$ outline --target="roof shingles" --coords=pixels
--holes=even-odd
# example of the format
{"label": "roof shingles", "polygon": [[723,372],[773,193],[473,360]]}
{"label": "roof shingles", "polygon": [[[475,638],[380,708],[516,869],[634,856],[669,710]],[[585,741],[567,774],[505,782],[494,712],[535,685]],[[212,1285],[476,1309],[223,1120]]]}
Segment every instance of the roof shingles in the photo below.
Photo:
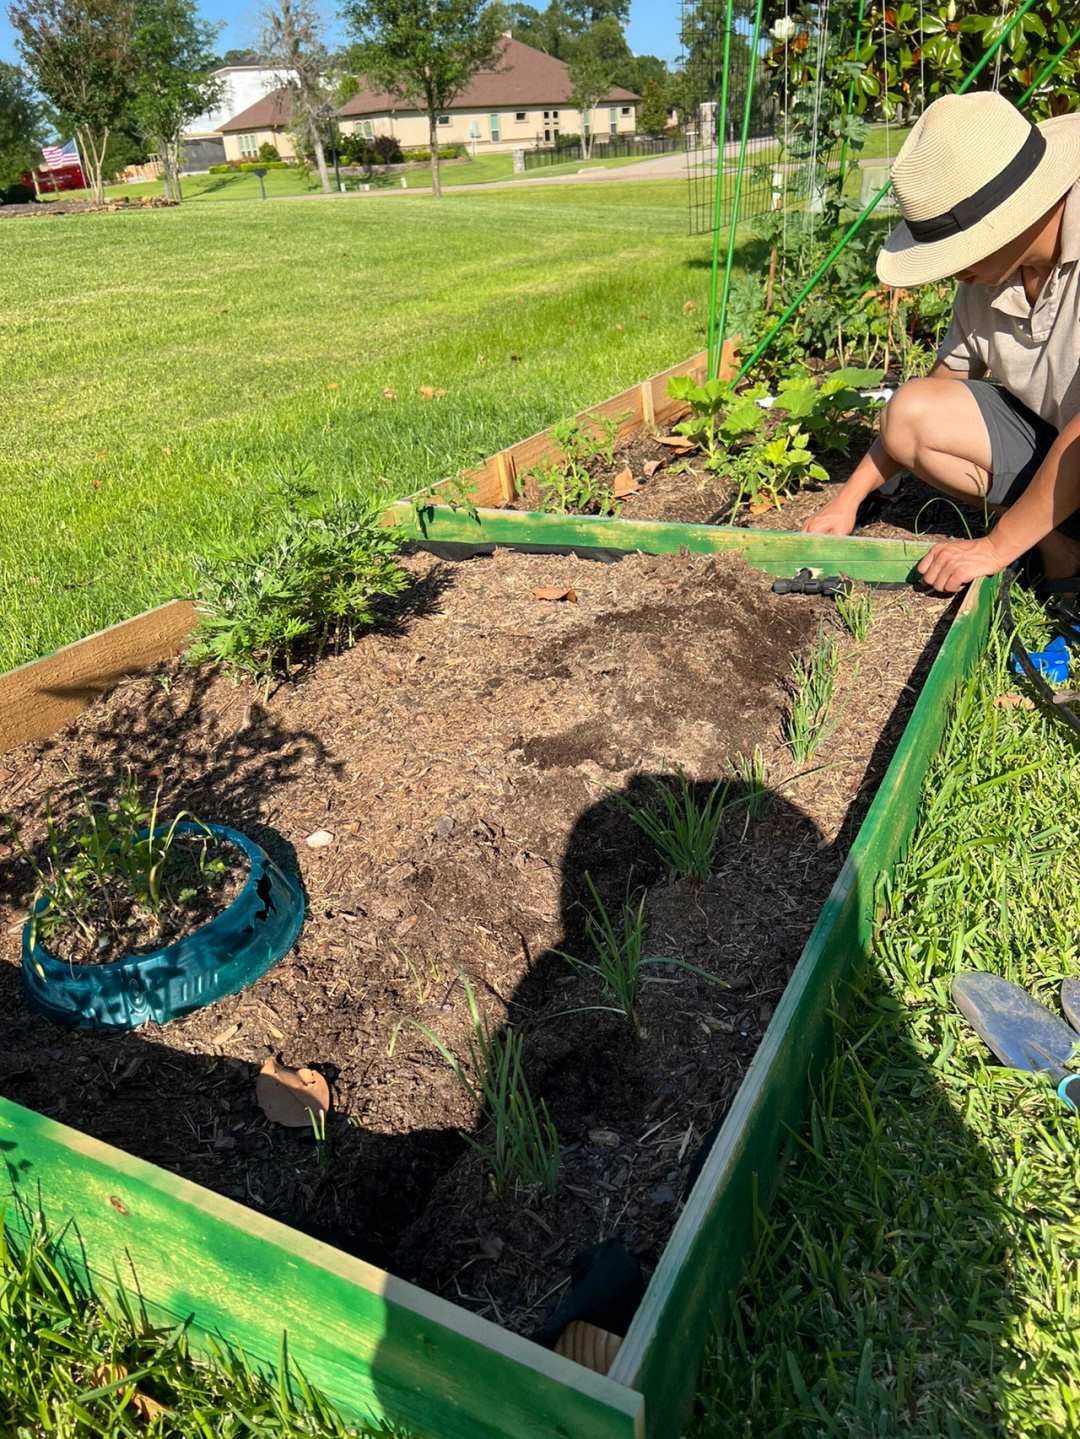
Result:
{"label": "roof shingles", "polygon": [[[507,36],[503,41],[495,68],[478,72],[463,91],[450,103],[449,110],[488,111],[511,107],[555,107],[572,105],[572,85],[566,63]],[[382,91],[361,90],[337,110],[340,118],[364,115],[424,111],[423,100],[405,100]],[[614,86],[599,103],[628,103],[640,98],[633,92]]]}

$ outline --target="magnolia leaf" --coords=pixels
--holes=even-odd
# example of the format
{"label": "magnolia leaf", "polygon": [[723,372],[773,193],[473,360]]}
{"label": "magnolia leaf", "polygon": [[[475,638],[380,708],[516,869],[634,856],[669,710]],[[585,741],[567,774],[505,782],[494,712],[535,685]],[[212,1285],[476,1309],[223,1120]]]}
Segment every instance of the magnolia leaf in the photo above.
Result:
{"label": "magnolia leaf", "polygon": [[1008,693],[996,696],[993,702],[996,708],[1003,710],[1014,709],[1033,710],[1035,705],[1029,697],[1015,693]]}
{"label": "magnolia leaf", "polygon": [[643,473],[646,478],[650,478],[660,469],[663,462],[657,458],[644,463],[643,468]]}
{"label": "magnolia leaf", "polygon": [[659,443],[676,453],[681,454],[687,453],[699,447],[684,436],[676,435],[659,438]]}
{"label": "magnolia leaf", "polygon": [[266,1060],[256,1079],[256,1099],[264,1114],[272,1121],[284,1127],[309,1128],[313,1118],[328,1112],[330,1105],[329,1089],[325,1078],[316,1071],[306,1068],[295,1070],[280,1065],[271,1057]]}
{"label": "magnolia leaf", "polygon": [[692,299],[688,299],[682,306],[682,313],[686,314],[696,312],[696,304]]}
{"label": "magnolia leaf", "polygon": [[638,491],[640,487],[639,483],[633,476],[629,467],[625,467],[615,475],[613,483],[613,493],[616,499]]}
{"label": "magnolia leaf", "polygon": [[385,388],[382,392],[383,398],[394,400],[398,399],[398,392],[391,388]]}

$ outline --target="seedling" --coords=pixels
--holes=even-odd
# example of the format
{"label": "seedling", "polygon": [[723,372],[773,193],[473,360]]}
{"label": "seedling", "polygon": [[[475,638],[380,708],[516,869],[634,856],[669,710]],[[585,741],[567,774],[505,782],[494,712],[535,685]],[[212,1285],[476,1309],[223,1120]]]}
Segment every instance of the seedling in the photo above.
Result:
{"label": "seedling", "polygon": [[629,881],[621,917],[621,936],[602,902],[590,874],[586,871],[585,878],[595,906],[595,912],[586,914],[586,932],[595,956],[595,962],[585,961],[561,951],[555,951],[580,973],[595,976],[614,1000],[617,1008],[631,1024],[636,1037],[641,1038],[642,1032],[636,1007],[642,979],[642,971],[646,966],[668,965],[687,970],[714,983],[725,983],[697,966],[681,960],[662,957],[643,957],[642,950],[645,925],[644,910],[646,895],[643,890],[635,905]]}
{"label": "seedling", "polygon": [[761,386],[736,394],[731,383],[714,378],[699,386],[691,377],[681,376],[668,379],[668,396],[682,400],[690,406],[691,416],[673,427],[673,432],[701,444],[706,453],[704,467],[714,471],[728,464],[730,447],[737,441],[757,432],[764,423],[765,413],[756,401],[765,393]]}
{"label": "seedling", "polygon": [[834,726],[828,725],[840,662],[839,648],[832,638],[820,629],[815,652],[808,657],[796,657],[792,663],[792,700],[785,728],[787,741],[797,764],[809,760]]}
{"label": "seedling", "polygon": [[733,472],[739,486],[732,510],[732,518],[746,499],[753,503],[765,497],[776,505],[783,496],[797,493],[808,479],[829,480],[828,472],[815,461],[809,449],[810,438],[796,423],[781,429],[771,439],[744,451],[736,457]]}
{"label": "seedling", "polygon": [[461,1064],[433,1032],[410,1016],[399,1022],[390,1040],[391,1054],[402,1024],[408,1024],[432,1043],[451,1069],[465,1093],[494,1131],[490,1147],[468,1134],[462,1136],[486,1160],[496,1192],[504,1193],[523,1180],[530,1198],[540,1187],[552,1194],[556,1188],[560,1164],[559,1138],[542,1099],[538,1113],[522,1067],[523,1038],[509,1026],[495,1027],[486,1013],[481,1013],[468,980],[460,975],[469,1003],[472,1031],[466,1043],[475,1085]]}
{"label": "seedling", "polygon": [[843,625],[857,642],[861,643],[866,639],[871,621],[872,606],[869,594],[855,595],[846,595],[839,591],[836,596],[837,612]]}
{"label": "seedling", "polygon": [[881,402],[870,399],[861,391],[879,386],[884,378],[881,370],[843,369],[835,372],[819,386],[808,380],[790,379],[781,385],[777,397],[777,405],[785,410],[789,420],[798,422],[810,433],[820,450],[846,452],[850,444],[854,419],[871,415]]}
{"label": "seedling", "polygon": [[326,1131],[326,1111],[321,1109],[316,1112],[313,1108],[309,1112],[315,1148],[316,1162],[321,1175],[325,1176],[329,1171],[329,1149]]}
{"label": "seedling", "polygon": [[617,794],[629,816],[648,836],[674,871],[682,877],[694,876],[703,883],[707,881],[720,836],[725,807],[724,800],[728,785],[722,780],[717,781],[703,806],[698,805],[693,788],[680,765],[674,779],[662,782],[657,788],[657,804],[641,809]]}
{"label": "seedling", "polygon": [[754,820],[761,818],[771,801],[772,793],[768,783],[766,762],[760,746],[756,746],[751,756],[736,754],[732,760],[732,769],[742,791],[740,799],[746,806],[748,817]]}
{"label": "seedling", "polygon": [[[10,820],[7,824],[13,840],[39,880],[31,908],[31,943],[50,940],[62,926],[73,927],[100,951],[109,948],[108,930],[117,936],[119,904],[125,894],[150,915],[159,916],[166,898],[180,904],[195,896],[190,888],[170,896],[165,887],[166,864],[180,823],[186,819],[199,823],[188,811],[180,811],[166,828],[158,824],[159,788],[149,809],[142,803],[134,773],[125,769],[119,780],[113,806],[93,801],[80,789],[82,808],[62,827],[53,819],[50,796],[45,805],[47,859],[42,866],[22,844]],[[201,877],[211,884],[218,882],[225,870],[224,862],[207,852],[205,842],[196,850]],[[37,912],[37,904],[44,896],[48,902]]]}

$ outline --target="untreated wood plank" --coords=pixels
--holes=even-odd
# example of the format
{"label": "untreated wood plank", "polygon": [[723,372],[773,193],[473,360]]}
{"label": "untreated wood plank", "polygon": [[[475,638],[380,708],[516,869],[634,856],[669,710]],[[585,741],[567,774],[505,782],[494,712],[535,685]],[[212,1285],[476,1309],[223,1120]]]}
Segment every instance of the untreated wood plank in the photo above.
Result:
{"label": "untreated wood plank", "polygon": [[0,1144],[6,1168],[7,1225],[24,1231],[39,1211],[62,1241],[67,1259],[96,1287],[110,1288],[118,1279],[162,1320],[189,1323],[194,1348],[209,1332],[248,1353],[263,1372],[274,1373],[285,1334],[289,1355],[348,1419],[382,1419],[440,1439],[645,1439],[641,1396],[608,1379],[243,1206],[7,1101],[0,1100]]}
{"label": "untreated wood plank", "polygon": [[122,622],[0,676],[0,753],[26,742],[44,738],[62,728],[127,675],[145,669],[177,653],[197,623],[197,611],[189,601],[176,600]]}
{"label": "untreated wood plank", "polygon": [[696,1389],[696,1366],[679,1365],[676,1356],[701,1354],[712,1316],[726,1315],[752,1246],[756,1207],[768,1203],[779,1177],[782,1153],[806,1115],[810,1093],[833,1047],[833,1015],[849,979],[869,960],[878,881],[902,856],[916,821],[923,780],[940,743],[952,696],[985,644],[994,590],[992,581],[980,580],[970,589],[940,651],[879,789],[665,1250],[608,1375],[645,1395],[649,1439],[679,1439]]}

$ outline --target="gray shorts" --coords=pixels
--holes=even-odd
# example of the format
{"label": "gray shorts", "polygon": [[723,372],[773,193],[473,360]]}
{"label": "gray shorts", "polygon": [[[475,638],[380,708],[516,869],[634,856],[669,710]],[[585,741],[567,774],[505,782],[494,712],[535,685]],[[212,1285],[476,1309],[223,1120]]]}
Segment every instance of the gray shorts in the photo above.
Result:
{"label": "gray shorts", "polygon": [[[976,401],[989,434],[992,459],[991,485],[985,499],[990,504],[1004,508],[1010,507],[1024,492],[1045,458],[1058,433],[1053,426],[1032,411],[1000,384],[989,380],[964,380]],[[1059,532],[1080,540],[1080,510],[1058,526]]]}

